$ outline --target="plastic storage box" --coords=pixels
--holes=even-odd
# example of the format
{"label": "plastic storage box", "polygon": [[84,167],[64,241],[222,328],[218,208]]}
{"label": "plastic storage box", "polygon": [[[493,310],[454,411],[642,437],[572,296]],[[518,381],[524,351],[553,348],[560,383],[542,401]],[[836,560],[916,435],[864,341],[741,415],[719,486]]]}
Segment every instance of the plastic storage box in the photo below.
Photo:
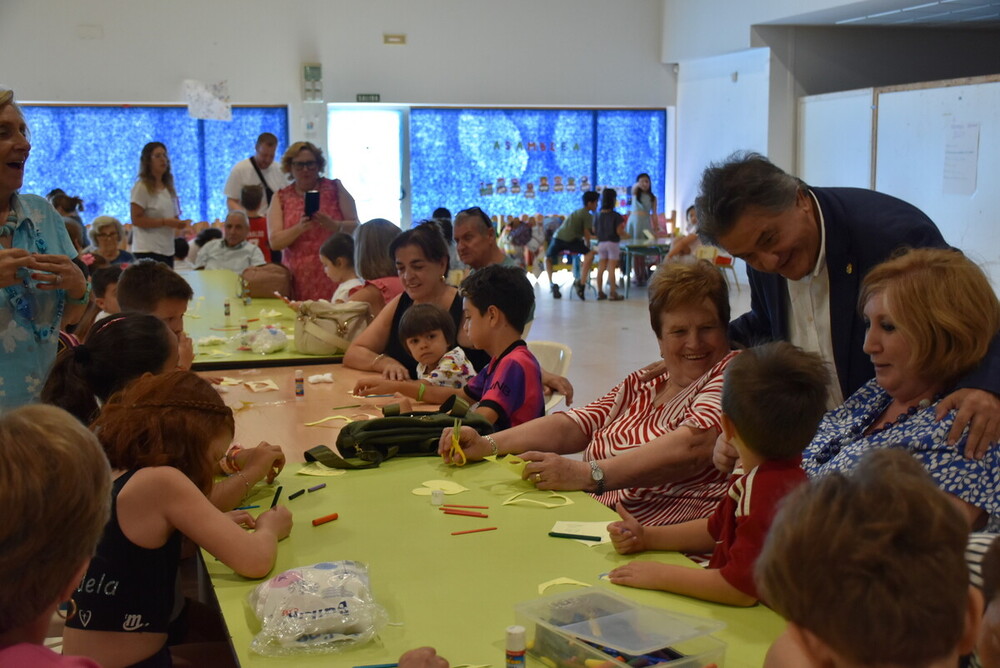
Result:
{"label": "plastic storage box", "polygon": [[553,595],[518,604],[515,608],[517,623],[526,627],[528,655],[534,665],[556,668],[643,668],[650,666],[665,668],[723,668],[726,644],[708,635],[725,627],[724,623],[675,613],[638,604],[603,588],[570,593]]}

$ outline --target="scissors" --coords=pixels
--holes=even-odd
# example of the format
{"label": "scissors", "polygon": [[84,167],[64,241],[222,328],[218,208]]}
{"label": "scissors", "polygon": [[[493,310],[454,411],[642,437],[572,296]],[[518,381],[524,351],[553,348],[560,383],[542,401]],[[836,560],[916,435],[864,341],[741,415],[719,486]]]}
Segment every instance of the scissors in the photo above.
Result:
{"label": "scissors", "polygon": [[462,422],[460,418],[455,418],[452,435],[452,444],[450,450],[450,456],[452,463],[462,467],[467,461],[466,457],[459,443],[460,438],[459,437]]}

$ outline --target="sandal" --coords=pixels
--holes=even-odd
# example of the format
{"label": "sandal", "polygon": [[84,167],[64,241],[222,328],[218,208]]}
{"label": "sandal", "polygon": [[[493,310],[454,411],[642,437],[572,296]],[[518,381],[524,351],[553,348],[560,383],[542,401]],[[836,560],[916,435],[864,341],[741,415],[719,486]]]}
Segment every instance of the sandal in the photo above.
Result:
{"label": "sandal", "polygon": [[624,300],[624,297],[619,294],[615,293],[610,295],[609,300],[612,301],[620,301]]}
{"label": "sandal", "polygon": [[601,292],[598,292],[597,299],[599,301],[608,299],[608,297],[605,293]]}

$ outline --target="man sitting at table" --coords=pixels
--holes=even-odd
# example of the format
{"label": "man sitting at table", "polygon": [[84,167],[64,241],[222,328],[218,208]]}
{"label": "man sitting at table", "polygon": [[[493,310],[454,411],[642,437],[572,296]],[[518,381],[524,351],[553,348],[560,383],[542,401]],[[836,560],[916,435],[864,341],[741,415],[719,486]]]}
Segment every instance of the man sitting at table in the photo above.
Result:
{"label": "man sitting at table", "polygon": [[142,260],[127,267],[122,273],[118,283],[118,303],[122,312],[135,312],[153,315],[162,320],[178,338],[179,369],[190,369],[194,355],[192,340],[184,333],[184,317],[189,302],[193,295],[193,291],[187,281],[165,264],[147,260]]}
{"label": "man sitting at table", "polygon": [[585,299],[585,285],[589,280],[590,271],[595,254],[589,245],[593,234],[593,213],[597,208],[600,197],[596,191],[587,191],[582,195],[583,207],[571,213],[555,233],[547,251],[545,264],[553,298],[562,298],[559,286],[552,281],[553,265],[563,253],[578,254],[583,255],[583,260],[580,278],[574,281],[574,289],[581,300]]}
{"label": "man sitting at table", "polygon": [[266,261],[260,248],[247,240],[250,228],[248,216],[243,210],[230,211],[225,220],[223,238],[210,241],[199,251],[195,265],[195,269],[226,269],[238,273],[252,266],[265,265]]}

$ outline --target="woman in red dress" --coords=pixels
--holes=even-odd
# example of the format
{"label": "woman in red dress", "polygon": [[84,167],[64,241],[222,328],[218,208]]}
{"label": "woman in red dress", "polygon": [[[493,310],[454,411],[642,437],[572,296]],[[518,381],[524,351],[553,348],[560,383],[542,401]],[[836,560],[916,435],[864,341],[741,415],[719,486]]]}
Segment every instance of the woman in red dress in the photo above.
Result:
{"label": "woman in red dress", "polygon": [[[329,236],[338,232],[352,233],[357,226],[358,220],[354,199],[338,180],[321,177],[326,163],[321,150],[310,142],[296,142],[287,149],[281,161],[281,170],[291,175],[292,183],[278,191],[272,200],[268,215],[268,226],[270,245],[273,250],[283,250],[282,261],[292,273],[295,298],[299,300],[327,299],[337,287],[325,274],[319,258],[319,249]],[[319,210],[310,216],[305,216],[305,193],[314,190],[319,192]]]}

